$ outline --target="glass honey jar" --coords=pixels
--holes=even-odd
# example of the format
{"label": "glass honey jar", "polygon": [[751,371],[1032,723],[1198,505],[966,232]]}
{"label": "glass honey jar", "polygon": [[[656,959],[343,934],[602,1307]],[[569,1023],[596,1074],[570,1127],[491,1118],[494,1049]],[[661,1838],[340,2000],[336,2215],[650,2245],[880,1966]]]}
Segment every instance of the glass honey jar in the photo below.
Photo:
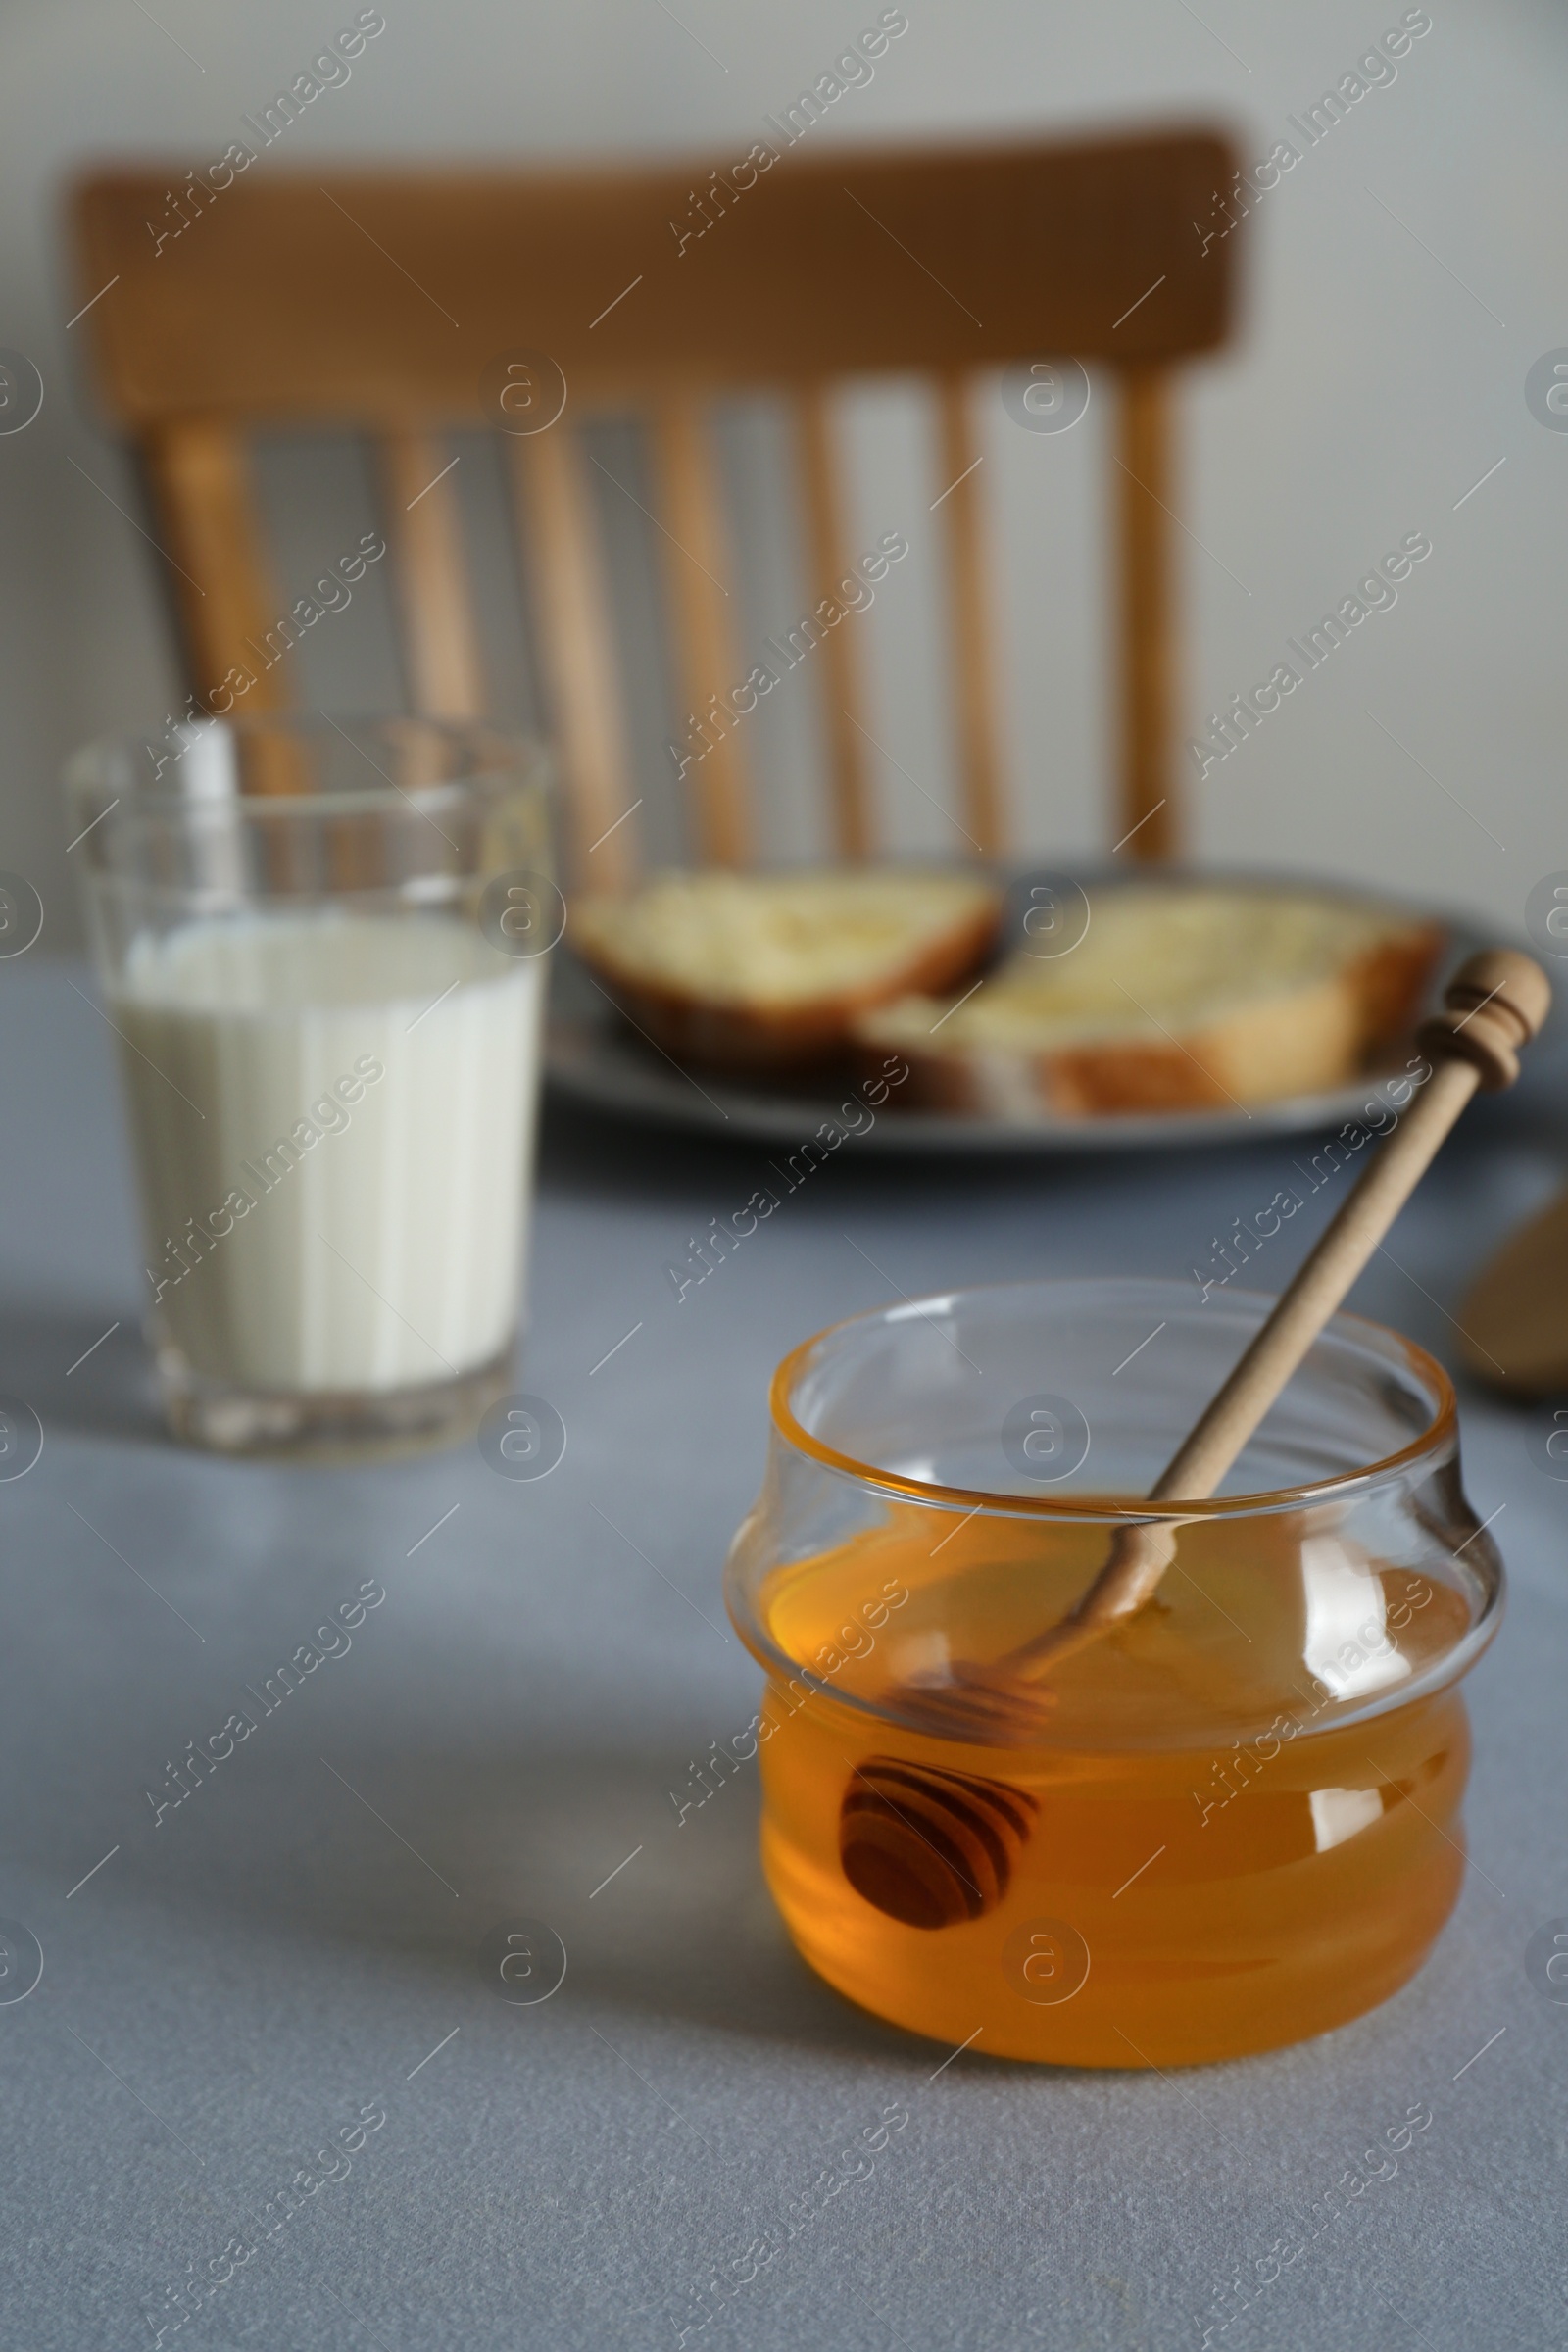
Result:
{"label": "glass honey jar", "polygon": [[857,2003],[911,2031],[1000,2056],[1106,2068],[1193,2064],[1292,2042],[1343,2024],[1390,1996],[1422,1965],[1460,1892],[1469,1735],[1458,1684],[1496,1631],[1502,1566],[1461,1492],[1454,1393],[1438,1363],[1396,1333],[1343,1312],[1331,1321],[1214,1498],[1145,1516],[1180,1519],[1176,1551],[1153,1597],[1139,1614],[1018,1687],[1019,1704],[956,1730],[947,1699],[976,1667],[1006,1683],[1009,1654],[1063,1616],[1096,1574],[1107,1545],[1270,1310],[1271,1298],[1156,1282],[1097,1280],[1000,1286],[919,1300],[840,1324],[797,1348],[774,1376],[767,1473],[725,1572],[730,1617],[768,1678],[759,1725],[764,1872],[793,1938],[811,1967]]}

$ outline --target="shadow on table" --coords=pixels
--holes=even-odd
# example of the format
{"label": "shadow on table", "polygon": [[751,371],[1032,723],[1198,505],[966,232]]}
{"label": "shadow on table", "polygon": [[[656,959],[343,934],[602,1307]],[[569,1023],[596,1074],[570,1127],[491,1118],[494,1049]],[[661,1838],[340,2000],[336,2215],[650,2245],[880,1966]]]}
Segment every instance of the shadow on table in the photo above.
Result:
{"label": "shadow on table", "polygon": [[299,1711],[289,1731],[267,1718],[221,1771],[154,1829],[146,1816],[127,1838],[103,1894],[243,1929],[239,1941],[264,1970],[269,1941],[357,1952],[382,1970],[390,1959],[455,1993],[467,1986],[481,2012],[504,2009],[487,1944],[495,1930],[527,1919],[553,1928],[569,1955],[561,2007],[694,2026],[741,2038],[865,2055],[911,2044],[835,1994],[798,1958],[767,1893],[758,1859],[756,1767],[742,1773],[679,1827],[667,1791],[690,1781],[686,1753],[536,1753],[409,1740],[392,1746],[307,1713],[314,1692],[285,1702]]}
{"label": "shadow on table", "polygon": [[38,1416],[47,1434],[51,1428],[161,1445],[170,1443],[160,1409],[152,1361],[141,1335],[137,1311],[108,1305],[90,1309],[33,1300],[0,1302],[0,1396],[23,1399]]}

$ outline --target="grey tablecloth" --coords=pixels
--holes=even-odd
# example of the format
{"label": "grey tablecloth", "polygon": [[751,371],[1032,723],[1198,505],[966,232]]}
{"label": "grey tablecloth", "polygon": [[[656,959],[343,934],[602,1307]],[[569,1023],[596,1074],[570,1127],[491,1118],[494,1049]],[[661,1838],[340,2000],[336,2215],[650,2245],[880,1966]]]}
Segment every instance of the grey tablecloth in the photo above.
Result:
{"label": "grey tablecloth", "polygon": [[[366,1471],[229,1465],[176,1451],[159,1433],[135,1327],[140,1283],[107,1034],[81,973],[30,958],[3,971],[0,1088],[5,1116],[1,1390],[29,1400],[47,1431],[38,1466],[0,1490],[0,1720],[6,1795],[0,1910],[42,1947],[37,1989],[0,2009],[6,2187],[0,2213],[0,2339],[20,2352],[189,2347],[671,2347],[1183,2346],[1546,2345],[1568,2341],[1562,2302],[1568,2008],[1544,1997],[1526,1963],[1533,1934],[1568,1907],[1564,1809],[1568,1490],[1536,1465],[1544,1425],[1464,1389],[1467,1484],[1500,1539],[1513,1580],[1510,1622],[1471,1685],[1477,1736],[1468,1887],[1431,1964],[1401,1996],[1347,2031],[1284,2053],[1176,2077],[1057,2073],[945,2054],[850,2009],[794,1958],[759,1877],[750,1775],[676,1827],[691,1758],[747,1721],[758,1678],[722,1621],[717,1570],[761,1464],[766,1374],[788,1344],[848,1310],[952,1283],[1086,1269],[1179,1274],[1288,1177],[1289,1148],[1067,1166],[902,1167],[844,1152],[680,1305],[662,1268],[757,1181],[748,1155],[554,1116],[545,1154],[524,1377],[566,1420],[567,1457],[537,1485],[496,1477],[475,1448]],[[1477,1111],[1356,1297],[1452,1362],[1450,1312],[1477,1254],[1568,1165],[1540,1089],[1535,1111]],[[157,1820],[147,1792],[368,1579],[387,1597],[183,1804]],[[488,1931],[522,1914],[549,1923],[569,1956],[554,1998],[511,2008],[487,1990],[475,1953]],[[1324,2225],[1343,2176],[1414,2104],[1433,2116],[1397,2166]],[[828,2198],[837,2150],[896,2102],[910,2118],[868,2178]],[[754,2239],[797,2231],[755,2278]]]}

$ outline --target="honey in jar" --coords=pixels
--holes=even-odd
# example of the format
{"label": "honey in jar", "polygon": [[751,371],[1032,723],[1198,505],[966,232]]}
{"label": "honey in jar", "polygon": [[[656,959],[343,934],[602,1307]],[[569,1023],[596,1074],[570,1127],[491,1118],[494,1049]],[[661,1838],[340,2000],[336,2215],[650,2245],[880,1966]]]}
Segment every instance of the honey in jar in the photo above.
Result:
{"label": "honey in jar", "polygon": [[[1070,1477],[1046,1496],[978,1483],[989,1446],[1006,1479],[1006,1448],[972,1418],[985,1382],[985,1415],[1016,1401],[1007,1359],[1024,1324],[1105,1331],[1096,1358],[1116,1363],[1127,1290],[1136,1326],[1166,1285],[1036,1285],[932,1302],[975,1371],[967,1380],[932,1352],[929,1334],[868,1316],[809,1343],[780,1370],[769,1479],[731,1557],[731,1615],[769,1674],[760,1729],[764,1873],[798,1948],[826,1981],[870,2011],[953,2047],[1072,2065],[1169,2067],[1265,2048],[1332,2029],[1391,1996],[1421,1965],[1460,1891],[1469,1736],[1457,1680],[1494,1626],[1499,1572],[1458,1487],[1451,1395],[1441,1369],[1393,1335],[1338,1317],[1238,1468],[1280,1481],[1195,1507],[1155,1595],[1137,1616],[1053,1665],[1026,1709],[955,1737],[940,1701],[971,1666],[994,1666],[1067,1613],[1101,1566],[1113,1518],[1106,1498]],[[1175,1359],[1162,1388],[1103,1395],[1078,1377],[1113,1465],[1159,1454],[1184,1408]],[[1246,1341],[1201,1324],[1200,1353]],[[1368,1463],[1366,1441],[1404,1440]],[[1050,1394],[1064,1402],[1059,1350]]]}

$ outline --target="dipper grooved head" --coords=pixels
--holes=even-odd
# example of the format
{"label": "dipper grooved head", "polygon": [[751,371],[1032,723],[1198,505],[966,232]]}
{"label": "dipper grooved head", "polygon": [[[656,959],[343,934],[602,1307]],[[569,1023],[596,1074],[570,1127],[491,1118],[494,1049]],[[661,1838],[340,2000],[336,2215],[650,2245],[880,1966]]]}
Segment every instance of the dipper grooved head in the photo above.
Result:
{"label": "dipper grooved head", "polygon": [[1416,1043],[1432,1059],[1460,1058],[1474,1063],[1486,1091],[1501,1091],[1518,1079],[1517,1049],[1531,1040],[1542,1027],[1551,1004],[1551,986],[1543,968],[1527,955],[1500,947],[1480,952],[1465,960],[1446,990],[1444,1009],[1422,1024]]}

